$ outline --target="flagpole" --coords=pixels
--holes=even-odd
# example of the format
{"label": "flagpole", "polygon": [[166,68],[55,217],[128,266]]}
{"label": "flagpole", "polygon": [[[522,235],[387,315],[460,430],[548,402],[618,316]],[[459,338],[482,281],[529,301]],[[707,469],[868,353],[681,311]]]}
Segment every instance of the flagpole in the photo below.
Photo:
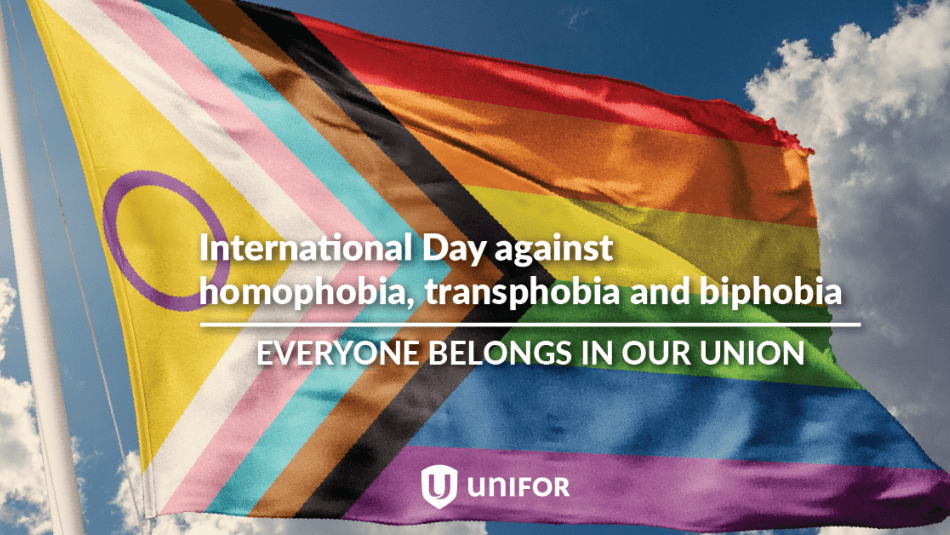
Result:
{"label": "flagpole", "polygon": [[27,351],[41,442],[44,447],[48,488],[54,531],[57,535],[84,534],[82,514],[59,371],[51,323],[31,196],[19,123],[2,10],[0,10],[0,157],[10,219],[16,271]]}

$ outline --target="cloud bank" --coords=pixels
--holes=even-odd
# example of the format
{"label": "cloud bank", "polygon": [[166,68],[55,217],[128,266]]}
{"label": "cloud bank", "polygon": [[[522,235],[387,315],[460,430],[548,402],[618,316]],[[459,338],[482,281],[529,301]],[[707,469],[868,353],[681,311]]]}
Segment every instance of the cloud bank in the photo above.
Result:
{"label": "cloud bank", "polygon": [[885,530],[851,527],[831,527],[821,528],[816,535],[946,535],[948,526],[946,522],[940,524],[916,528],[894,529],[883,529]]}
{"label": "cloud bank", "polygon": [[[32,411],[33,403],[31,386],[0,374],[0,532],[4,525],[24,528],[32,535],[46,532],[52,529],[47,505],[46,488],[38,435]],[[0,366],[5,355],[3,331],[13,313],[15,292],[7,279],[0,279]]]}
{"label": "cloud bank", "polygon": [[[780,127],[798,134],[803,144],[816,150],[809,163],[822,243],[823,274],[826,281],[840,284],[845,291],[845,305],[832,310],[837,321],[859,320],[865,323],[860,332],[836,332],[832,339],[840,364],[870,391],[902,422],[936,463],[950,469],[950,395],[945,386],[950,380],[950,284],[946,281],[950,259],[950,2],[943,1],[898,9],[894,27],[875,39],[855,25],[844,25],[833,37],[833,52],[827,57],[815,57],[804,40],[784,43],[777,51],[783,63],[750,81],[746,88],[757,115],[776,118]],[[914,530],[873,531],[856,528],[824,528],[820,535],[947,533],[950,523]]]}

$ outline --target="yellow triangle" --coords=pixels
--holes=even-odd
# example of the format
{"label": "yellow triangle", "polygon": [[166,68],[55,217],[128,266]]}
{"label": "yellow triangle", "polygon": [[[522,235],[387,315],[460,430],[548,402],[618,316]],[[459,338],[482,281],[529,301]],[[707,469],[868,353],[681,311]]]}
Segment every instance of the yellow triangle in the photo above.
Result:
{"label": "yellow triangle", "polygon": [[[158,171],[184,182],[203,198],[220,220],[229,239],[237,235],[252,240],[281,240],[280,235],[164,116],[72,28],[43,2],[30,2],[77,143],[114,288],[126,346],[136,406],[143,468],[148,464],[238,332],[230,330],[211,331],[198,327],[201,321],[246,322],[255,307],[217,305],[190,312],[177,312],[157,305],[137,290],[119,268],[108,248],[103,228],[104,196],[115,181],[127,173],[141,170]],[[198,292],[200,275],[211,277],[216,264],[199,260],[200,233],[211,233],[203,216],[183,196],[158,186],[143,186],[128,192],[119,205],[116,225],[121,245],[134,269],[153,289],[180,297]],[[227,283],[274,285],[289,264],[278,262],[232,262]]]}

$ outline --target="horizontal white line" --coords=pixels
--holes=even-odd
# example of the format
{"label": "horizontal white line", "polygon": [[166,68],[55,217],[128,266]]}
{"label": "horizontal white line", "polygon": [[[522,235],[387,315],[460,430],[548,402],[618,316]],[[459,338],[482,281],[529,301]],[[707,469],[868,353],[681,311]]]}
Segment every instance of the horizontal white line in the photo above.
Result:
{"label": "horizontal white line", "polygon": [[225,323],[203,322],[199,326],[209,328],[401,328],[405,327],[416,328],[723,328],[859,328],[863,325],[859,322],[799,323],[719,323],[715,322],[653,323],[512,323],[508,322],[494,323],[351,323],[291,323],[269,322]]}

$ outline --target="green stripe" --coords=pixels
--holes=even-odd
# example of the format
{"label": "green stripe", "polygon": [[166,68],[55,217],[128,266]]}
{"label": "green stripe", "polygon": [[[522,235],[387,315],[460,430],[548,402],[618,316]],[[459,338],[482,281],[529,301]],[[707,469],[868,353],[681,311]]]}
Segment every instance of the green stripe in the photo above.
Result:
{"label": "green stripe", "polygon": [[793,284],[795,275],[801,275],[803,282],[811,284],[820,273],[819,237],[816,229],[788,225],[742,220],[716,216],[693,214],[657,209],[620,205],[606,202],[571,200],[576,206],[647,238],[672,251],[718,281],[723,276],[730,276],[730,283],[752,285],[752,275],[760,276],[761,283],[770,285]]}
{"label": "green stripe", "polygon": [[[648,328],[638,329],[608,328],[588,329],[511,329],[503,342],[570,341],[573,359],[569,365],[574,366],[750,380],[843,388],[862,389],[861,385],[838,367],[829,340],[832,332],[830,328]],[[697,295],[691,296],[689,305],[634,305],[630,303],[631,289],[620,288],[620,304],[614,305],[536,304],[522,317],[521,322],[824,322],[831,321],[831,315],[826,308],[797,305],[744,305],[734,312],[729,305],[701,305]],[[739,365],[735,363],[710,365],[704,364],[699,357],[700,343],[705,339],[708,347],[716,340],[730,341],[733,345],[751,340],[757,344],[765,341],[790,342],[795,348],[803,340],[805,349],[804,366],[793,361],[787,366],[779,364],[769,366],[757,362],[753,365]],[[690,365],[652,364],[648,359],[640,365],[632,366],[622,359],[621,350],[626,343],[635,340],[646,344],[651,340],[656,342],[657,358],[662,357],[663,340],[681,340],[690,344]],[[583,365],[581,350],[584,340],[596,340],[604,346],[612,340],[614,351],[613,365]],[[569,282],[557,281],[556,284],[571,286]]]}

